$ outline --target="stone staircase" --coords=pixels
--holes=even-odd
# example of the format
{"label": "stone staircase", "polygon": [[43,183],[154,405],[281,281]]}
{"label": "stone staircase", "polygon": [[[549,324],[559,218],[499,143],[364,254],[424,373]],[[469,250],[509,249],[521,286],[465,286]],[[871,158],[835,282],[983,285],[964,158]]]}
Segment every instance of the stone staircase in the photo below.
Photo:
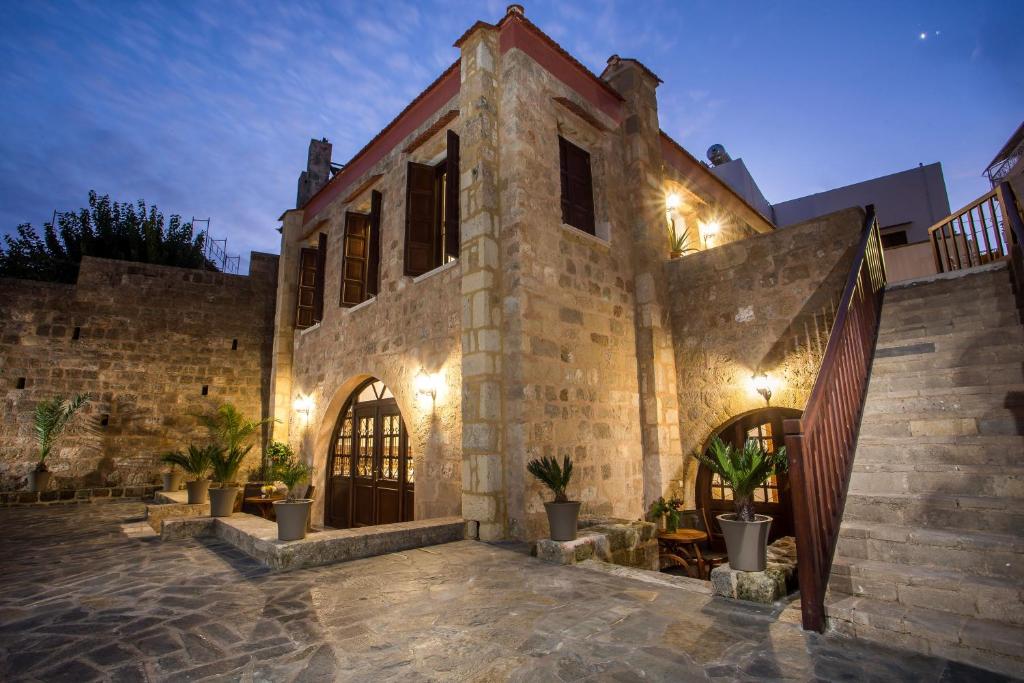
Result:
{"label": "stone staircase", "polygon": [[826,605],[830,626],[839,632],[960,661],[1007,674],[1024,675],[1024,353],[1024,328],[1005,262],[931,279],[892,286],[885,295],[876,352]]}

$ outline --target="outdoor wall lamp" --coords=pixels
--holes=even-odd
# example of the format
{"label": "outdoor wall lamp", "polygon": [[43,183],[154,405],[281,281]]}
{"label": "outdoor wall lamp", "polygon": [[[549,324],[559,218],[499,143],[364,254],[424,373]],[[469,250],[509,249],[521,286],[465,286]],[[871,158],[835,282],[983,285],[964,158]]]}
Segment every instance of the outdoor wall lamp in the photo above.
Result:
{"label": "outdoor wall lamp", "polygon": [[754,373],[753,379],[754,389],[766,400],[766,405],[770,406],[770,400],[772,396],[771,383],[770,379],[766,373],[762,372]]}
{"label": "outdoor wall lamp", "polygon": [[700,229],[704,242],[705,249],[708,249],[708,240],[718,234],[721,228],[720,223],[716,220],[712,220],[707,222],[702,222],[700,225]]}
{"label": "outdoor wall lamp", "polygon": [[312,397],[308,396],[300,396],[293,402],[293,409],[298,413],[302,414],[305,419],[308,420],[309,416],[313,409],[314,405]]}
{"label": "outdoor wall lamp", "polygon": [[414,386],[417,395],[427,397],[429,396],[432,401],[436,399],[438,384],[438,379],[437,375],[432,375],[425,372],[425,370],[421,369],[414,380]]}

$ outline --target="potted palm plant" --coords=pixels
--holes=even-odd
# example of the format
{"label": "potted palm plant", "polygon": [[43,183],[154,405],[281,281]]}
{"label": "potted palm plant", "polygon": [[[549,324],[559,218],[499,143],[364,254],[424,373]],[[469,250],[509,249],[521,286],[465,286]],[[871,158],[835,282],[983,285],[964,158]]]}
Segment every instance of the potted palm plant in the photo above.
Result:
{"label": "potted palm plant", "polygon": [[169,471],[162,474],[162,487],[164,492],[173,491],[177,491],[181,488],[181,484],[183,479],[183,474],[178,469],[176,464],[171,463]]}
{"label": "potted palm plant", "polygon": [[753,492],[777,472],[786,472],[788,465],[785,446],[772,453],[765,451],[758,441],[749,438],[741,449],[725,443],[719,437],[715,437],[707,453],[696,455],[697,459],[732,487],[735,513],[726,513],[717,516],[724,536],[730,567],[742,571],[764,571],[766,564],[766,548],[772,520],[768,515],[755,514],[753,504]]}
{"label": "potted palm plant", "polygon": [[217,451],[211,451],[211,466],[215,480],[223,484],[220,488],[210,490],[211,516],[230,516],[234,510],[239,490],[237,479],[238,472],[246,456],[254,445],[250,441],[263,426],[273,419],[251,420],[247,418],[231,404],[222,404],[214,413],[197,415],[198,419],[209,431],[217,447]]}
{"label": "potted palm plant", "polygon": [[209,482],[207,475],[210,468],[211,455],[218,447],[210,446],[200,447],[190,443],[186,452],[177,451],[165,453],[161,459],[173,467],[180,467],[184,472],[193,478],[186,483],[188,504],[202,504],[207,502],[208,498]]}
{"label": "potted palm plant", "polygon": [[44,463],[55,443],[65,430],[76,414],[90,399],[89,394],[81,394],[69,399],[57,397],[39,402],[36,406],[34,414],[34,429],[39,449],[39,460],[33,471],[29,473],[28,482],[29,490],[33,492],[46,491],[52,482],[52,474]]}
{"label": "potted palm plant", "polygon": [[551,539],[557,541],[568,541],[575,540],[577,533],[579,512],[581,503],[577,501],[569,501],[566,495],[566,489],[570,481],[573,469],[571,458],[566,454],[561,467],[555,458],[546,456],[530,461],[527,466],[528,471],[555,494],[554,501],[544,503],[549,523]]}
{"label": "potted palm plant", "polygon": [[679,258],[688,253],[692,253],[698,250],[690,246],[692,241],[689,229],[684,219],[682,229],[677,231],[674,219],[668,231],[670,251],[670,258],[675,259]]}
{"label": "potted palm plant", "polygon": [[295,488],[312,475],[312,470],[309,465],[292,457],[287,463],[278,465],[276,473],[278,478],[287,486],[288,492],[285,500],[273,502],[278,528],[278,538],[282,541],[300,540],[305,537],[312,502],[312,498],[295,498]]}

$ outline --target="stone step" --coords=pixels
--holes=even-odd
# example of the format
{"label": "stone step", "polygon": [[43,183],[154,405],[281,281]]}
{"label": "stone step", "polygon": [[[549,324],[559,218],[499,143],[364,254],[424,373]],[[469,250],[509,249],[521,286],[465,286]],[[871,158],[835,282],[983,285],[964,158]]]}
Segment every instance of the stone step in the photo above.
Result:
{"label": "stone step", "polygon": [[914,371],[901,370],[895,366],[880,368],[877,359],[873,365],[869,389],[869,393],[886,393],[925,389],[943,389],[961,387],[977,387],[1001,384],[1015,384],[1024,382],[1024,363],[1017,359],[1007,362],[951,367],[943,367],[937,364],[929,369],[925,367]]}
{"label": "stone step", "polygon": [[881,334],[876,344],[876,358],[917,356],[932,353],[967,351],[993,346],[1024,343],[1024,326],[1014,323],[997,327],[950,328],[933,331],[923,328],[915,332],[906,327],[900,335],[889,333]]}
{"label": "stone step", "polygon": [[967,531],[979,531],[1010,534],[1018,533],[1024,525],[1024,513],[1017,499],[941,493],[923,495],[912,493],[892,493],[850,492],[845,503],[844,520],[936,529]]}
{"label": "stone step", "polygon": [[1024,650],[1019,646],[1024,640],[1024,628],[1001,621],[975,618],[924,607],[915,607],[864,597],[841,596],[826,603],[826,612],[830,628],[836,632],[861,639],[966,663],[991,671],[1018,678],[1024,668]]}
{"label": "stone step", "polygon": [[1024,341],[1000,340],[996,343],[971,348],[938,350],[929,345],[893,348],[888,353],[899,353],[903,355],[888,355],[876,353],[872,367],[872,376],[901,375],[939,369],[948,370],[958,368],[1017,363],[1024,361]]}
{"label": "stone step", "polygon": [[911,463],[920,465],[939,464],[987,465],[992,466],[1018,465],[1024,462],[1024,435],[973,435],[969,436],[949,435],[923,435],[912,440],[895,443],[889,438],[872,436],[861,433],[857,446],[854,465],[874,462],[889,463]]}
{"label": "stone step", "polygon": [[893,439],[893,445],[898,447],[915,438],[928,435],[949,436],[1002,435],[1024,435],[1024,418],[1020,417],[1020,412],[1007,409],[999,409],[974,417],[964,417],[957,415],[887,415],[875,413],[863,416],[859,434],[866,437],[887,437]]}
{"label": "stone step", "polygon": [[879,344],[887,344],[923,337],[962,333],[971,333],[977,335],[981,333],[993,335],[1011,332],[1021,327],[1020,314],[1012,309],[992,314],[956,316],[921,315],[919,320],[909,321],[894,317],[883,316],[879,326]]}
{"label": "stone step", "polygon": [[886,298],[890,301],[899,301],[920,299],[923,293],[927,294],[942,295],[975,289],[980,290],[1009,291],[1011,287],[1010,271],[1005,265],[986,272],[975,272],[958,277],[936,278],[914,282],[902,282],[887,287]]}
{"label": "stone step", "polygon": [[936,529],[926,529],[844,519],[841,526],[836,554],[853,559],[881,561],[918,566],[946,568],[967,574],[1020,580],[1024,575],[1024,538],[1018,535],[983,532],[961,532]]}
{"label": "stone step", "polygon": [[935,493],[1000,498],[1024,497],[1024,466],[1004,466],[1000,467],[963,465],[928,465],[876,463],[855,463],[849,486],[850,493],[904,493],[925,496]]}
{"label": "stone step", "polygon": [[844,595],[864,597],[914,608],[925,608],[970,617],[1024,626],[1024,587],[1012,581],[987,577],[969,576],[942,568],[915,567],[885,562],[852,560],[841,556],[834,559],[828,590],[839,599]]}
{"label": "stone step", "polygon": [[1024,410],[1024,383],[981,386],[943,392],[937,390],[926,395],[896,396],[879,392],[872,394],[869,387],[869,399],[865,405],[864,415],[922,415],[933,414],[944,415],[960,413],[971,415],[976,415],[1001,410]]}

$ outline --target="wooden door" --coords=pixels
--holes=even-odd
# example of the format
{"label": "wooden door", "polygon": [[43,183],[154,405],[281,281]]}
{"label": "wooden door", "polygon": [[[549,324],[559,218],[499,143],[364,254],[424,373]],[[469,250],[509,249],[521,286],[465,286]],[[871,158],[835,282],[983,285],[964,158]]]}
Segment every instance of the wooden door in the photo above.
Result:
{"label": "wooden door", "polygon": [[362,526],[377,524],[376,507],[376,463],[378,456],[378,433],[379,429],[378,412],[376,406],[357,406],[354,412],[355,418],[354,422],[355,454],[353,483],[352,526]]}
{"label": "wooden door", "polygon": [[[717,434],[723,441],[741,449],[747,439],[757,439],[765,450],[773,452],[784,446],[783,419],[800,417],[801,411],[787,408],[766,408],[748,413],[735,418],[722,427]],[[787,476],[779,473],[767,481],[765,485],[756,490],[754,496],[754,508],[756,513],[773,516],[770,540],[793,535],[793,517]],[[706,467],[700,466],[696,483],[697,505],[708,509],[710,520],[719,514],[735,512],[731,489]]]}

